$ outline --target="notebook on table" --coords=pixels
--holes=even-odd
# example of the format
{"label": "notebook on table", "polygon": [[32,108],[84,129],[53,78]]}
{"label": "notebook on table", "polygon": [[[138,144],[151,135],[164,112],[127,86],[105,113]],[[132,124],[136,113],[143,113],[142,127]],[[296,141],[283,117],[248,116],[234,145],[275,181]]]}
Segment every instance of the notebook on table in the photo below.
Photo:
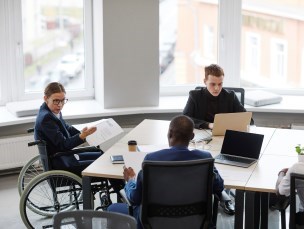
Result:
{"label": "notebook on table", "polygon": [[212,135],[215,136],[221,136],[225,135],[225,131],[228,129],[230,130],[243,131],[247,131],[247,126],[251,124],[250,123],[252,116],[252,112],[238,112],[234,113],[224,113],[216,114],[214,118],[214,125],[212,131]]}
{"label": "notebook on table", "polygon": [[231,130],[226,130],[226,134],[225,134],[220,154],[215,157],[215,163],[219,163],[243,167],[248,167],[257,161],[259,157],[262,146],[264,135]]}

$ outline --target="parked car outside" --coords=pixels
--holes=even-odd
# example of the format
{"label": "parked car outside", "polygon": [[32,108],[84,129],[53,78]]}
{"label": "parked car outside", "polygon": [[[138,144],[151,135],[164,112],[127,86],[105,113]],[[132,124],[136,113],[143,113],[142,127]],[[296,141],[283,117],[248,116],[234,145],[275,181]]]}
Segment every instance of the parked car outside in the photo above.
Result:
{"label": "parked car outside", "polygon": [[70,54],[63,56],[60,61],[56,68],[57,71],[59,71],[61,76],[65,76],[71,79],[77,77],[81,73],[82,69],[82,65],[79,61],[77,56],[73,54]]}

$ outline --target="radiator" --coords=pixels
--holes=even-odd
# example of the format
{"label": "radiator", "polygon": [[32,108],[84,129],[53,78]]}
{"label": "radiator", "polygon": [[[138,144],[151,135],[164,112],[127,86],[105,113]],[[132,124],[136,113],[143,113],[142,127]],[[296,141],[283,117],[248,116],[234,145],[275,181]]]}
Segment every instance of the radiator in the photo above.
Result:
{"label": "radiator", "polygon": [[37,155],[38,155],[38,150],[36,146],[28,147],[27,143],[34,140],[33,136],[31,135],[28,135],[24,136],[19,136],[11,138],[1,138],[0,141],[0,170],[4,170],[9,169],[21,167],[27,163],[30,159]]}

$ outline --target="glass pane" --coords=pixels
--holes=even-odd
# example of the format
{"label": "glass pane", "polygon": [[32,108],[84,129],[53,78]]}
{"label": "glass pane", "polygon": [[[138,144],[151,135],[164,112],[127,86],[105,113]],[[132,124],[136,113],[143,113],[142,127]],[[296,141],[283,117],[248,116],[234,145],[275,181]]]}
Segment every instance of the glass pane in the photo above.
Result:
{"label": "glass pane", "polygon": [[161,86],[196,84],[201,84],[203,79],[203,72],[201,67],[213,63],[217,63],[218,11],[218,1],[213,0],[209,1],[186,0],[164,0],[160,2],[160,35],[159,44],[160,82]]}
{"label": "glass pane", "polygon": [[56,0],[49,1],[41,0],[22,0],[22,17],[23,39],[24,67],[25,92],[40,91],[50,82],[55,81],[61,82],[68,89],[77,89],[84,88],[84,32],[84,12],[82,0],[64,0],[66,1]]}
{"label": "glass pane", "polygon": [[286,0],[243,0],[242,9],[242,23],[241,66],[241,87],[264,88],[291,89],[296,89],[303,88],[304,84],[304,75],[303,71],[304,63],[303,59],[304,43],[304,35],[303,31],[304,23],[303,19],[304,1]]}

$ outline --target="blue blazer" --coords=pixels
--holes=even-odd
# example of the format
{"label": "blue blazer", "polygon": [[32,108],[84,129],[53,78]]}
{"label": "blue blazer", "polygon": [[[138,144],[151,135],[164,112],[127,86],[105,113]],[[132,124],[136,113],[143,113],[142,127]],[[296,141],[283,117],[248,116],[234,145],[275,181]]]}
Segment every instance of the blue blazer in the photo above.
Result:
{"label": "blue blazer", "polygon": [[[172,147],[168,149],[164,149],[153,153],[147,154],[144,160],[157,161],[183,161],[201,159],[212,158],[212,156],[209,152],[197,150],[190,150],[185,146],[183,147]],[[142,169],[138,174],[137,181],[133,180],[129,180],[125,186],[125,191],[128,199],[135,205],[140,205],[142,198]],[[220,175],[214,166],[214,173],[213,192],[220,196],[224,188],[224,182]]]}
{"label": "blue blazer", "polygon": [[47,149],[49,156],[53,155],[57,152],[62,152],[70,150],[77,146],[78,146],[85,142],[79,137],[80,131],[73,127],[67,124],[63,119],[61,112],[59,119],[51,112],[46,103],[43,103],[38,113],[34,129],[34,136],[35,140],[45,140],[47,143]]}

